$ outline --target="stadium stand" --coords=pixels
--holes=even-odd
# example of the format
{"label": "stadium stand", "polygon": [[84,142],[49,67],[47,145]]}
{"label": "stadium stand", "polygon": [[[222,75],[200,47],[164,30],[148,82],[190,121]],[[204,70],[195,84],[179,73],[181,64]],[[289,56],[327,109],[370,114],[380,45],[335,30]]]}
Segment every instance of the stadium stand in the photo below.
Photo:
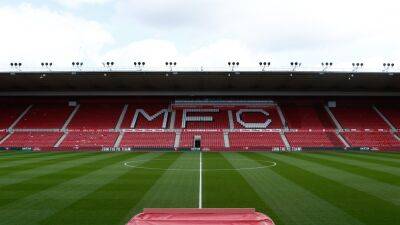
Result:
{"label": "stadium stand", "polygon": [[7,139],[2,143],[0,145],[2,147],[33,147],[48,148],[52,148],[60,138],[63,134],[64,133],[59,132],[15,132]]}
{"label": "stadium stand", "polygon": [[281,102],[265,101],[248,101],[252,103],[246,106],[246,100],[235,101],[229,100],[229,105],[220,100],[214,105],[207,101],[196,102],[192,107],[189,100],[182,101],[178,104],[170,99],[160,98],[127,100],[121,99],[103,101],[100,97],[94,99],[78,102],[76,106],[69,106],[66,100],[58,100],[53,103],[48,99],[35,100],[30,103],[28,99],[19,103],[3,105],[0,114],[0,147],[17,147],[48,148],[56,150],[81,149],[100,149],[104,147],[179,149],[194,148],[194,137],[200,137],[201,149],[216,150],[269,150],[277,148],[353,148],[368,147],[383,150],[400,148],[399,138],[394,134],[400,126],[400,108],[380,104],[375,108],[374,104],[366,102],[356,105],[342,104],[328,109],[324,107],[325,102],[318,100]]}
{"label": "stadium stand", "polygon": [[146,148],[168,148],[170,149],[174,147],[174,143],[176,134],[175,132],[162,132],[156,131],[152,132],[125,132],[121,142],[120,147]]}
{"label": "stadium stand", "polygon": [[15,128],[18,129],[54,129],[58,128],[59,130],[63,126],[69,115],[70,115],[74,108],[70,107],[66,104],[41,104],[39,105],[34,105],[21,119],[18,123]]}

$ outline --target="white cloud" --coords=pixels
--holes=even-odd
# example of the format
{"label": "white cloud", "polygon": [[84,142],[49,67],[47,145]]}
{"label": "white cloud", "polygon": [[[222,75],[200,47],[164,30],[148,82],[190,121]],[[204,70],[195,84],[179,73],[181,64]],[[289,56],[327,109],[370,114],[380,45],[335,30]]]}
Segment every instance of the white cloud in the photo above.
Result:
{"label": "white cloud", "polygon": [[88,4],[89,5],[101,5],[112,1],[114,0],[53,0],[62,5],[63,5],[74,8],[79,6],[82,5]]}
{"label": "white cloud", "polygon": [[47,8],[37,8],[27,4],[23,4],[17,7],[1,7],[0,10],[0,26],[3,32],[0,36],[0,59],[2,64],[18,61],[23,61],[26,66],[33,66],[38,65],[42,61],[52,61],[59,66],[69,65],[72,60],[83,60],[91,62],[95,61],[105,45],[113,43],[113,38],[99,23],[83,19],[64,12],[51,11]]}
{"label": "white cloud", "polygon": [[[148,33],[155,33],[160,37],[173,42],[179,49],[189,55],[196,55],[201,56],[203,62],[213,63],[227,57],[226,53],[231,51],[233,46],[213,51],[213,46],[218,45],[222,46],[223,40],[233,40],[244,49],[241,54],[248,54],[252,57],[242,56],[244,58],[257,58],[261,56],[268,57],[273,61],[278,61],[279,64],[293,60],[301,60],[310,65],[318,65],[323,60],[334,60],[341,65],[356,60],[367,62],[393,60],[400,57],[400,45],[396,44],[400,38],[400,30],[395,28],[400,27],[399,2],[394,0],[371,1],[339,0],[333,2],[316,0],[305,0],[301,1],[293,0],[268,1],[264,0],[237,0],[229,2],[222,0],[205,0],[199,1],[173,0],[166,2],[162,0],[148,0],[144,2],[139,0],[128,0],[117,2],[117,15],[131,22],[132,27],[136,30],[144,30]],[[193,52],[188,54],[188,46]]]}
{"label": "white cloud", "polygon": [[136,61],[143,61],[150,65],[156,66],[158,67],[163,66],[163,62],[170,61],[177,61],[179,57],[177,48],[174,43],[167,41],[163,40],[151,39],[146,40],[133,42],[129,45],[114,49],[106,53],[102,57],[102,61],[112,60],[119,63],[117,66],[126,67],[132,66],[132,63]]}

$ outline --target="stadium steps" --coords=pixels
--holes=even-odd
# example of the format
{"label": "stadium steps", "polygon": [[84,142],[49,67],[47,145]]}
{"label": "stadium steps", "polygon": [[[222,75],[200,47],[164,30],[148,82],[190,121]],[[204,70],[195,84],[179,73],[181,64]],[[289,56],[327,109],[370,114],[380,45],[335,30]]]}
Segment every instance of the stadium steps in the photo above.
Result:
{"label": "stadium steps", "polygon": [[175,126],[176,116],[176,111],[174,110],[171,111],[170,125],[169,129],[173,130]]}
{"label": "stadium steps", "polygon": [[351,147],[349,143],[347,141],[339,131],[337,131],[335,132],[340,141],[341,141],[346,148],[350,148]]}
{"label": "stadium steps", "polygon": [[116,140],[115,144],[114,145],[115,148],[120,147],[120,145],[125,133],[121,131],[117,139]]}
{"label": "stadium steps", "polygon": [[123,122],[129,106],[128,104],[125,104],[118,120],[117,125],[116,123],[115,129],[116,131],[120,131],[121,127]]}
{"label": "stadium steps", "polygon": [[29,111],[33,106],[33,104],[31,105],[29,105],[21,114],[11,125],[9,128],[9,130],[13,130],[14,128],[21,120]]}
{"label": "stadium steps", "polygon": [[276,108],[279,116],[282,123],[282,127],[286,130],[288,129],[287,125],[287,121],[286,120],[283,112],[282,111],[281,107],[278,105],[277,104]]}
{"label": "stadium steps", "polygon": [[223,136],[224,138],[224,147],[229,148],[230,148],[230,144],[228,132],[224,132]]}
{"label": "stadium steps", "polygon": [[323,127],[328,128],[332,128],[334,124],[333,125],[332,120],[329,120],[329,116],[327,115],[327,111],[320,105],[315,105],[314,108],[317,116]]}
{"label": "stadium steps", "polygon": [[399,141],[400,141],[400,137],[399,134],[395,133],[392,133],[396,140],[397,139]]}
{"label": "stadium steps", "polygon": [[234,123],[232,110],[229,110],[228,113],[229,129],[231,131],[235,128]]}
{"label": "stadium steps", "polygon": [[56,148],[58,148],[67,136],[68,134],[69,133],[65,132],[64,133],[56,143],[54,146]]}
{"label": "stadium steps", "polygon": [[393,131],[397,130],[395,126],[387,119],[389,118],[385,118],[387,117],[381,112],[380,111],[374,104],[372,107],[378,114],[386,123],[387,124],[388,124],[392,131]]}
{"label": "stadium steps", "polygon": [[280,132],[281,137],[283,142],[284,142],[286,149],[290,149],[291,147],[289,142],[286,136],[285,137],[285,133],[283,132],[284,131]]}
{"label": "stadium steps", "polygon": [[0,145],[4,143],[5,141],[11,137],[12,133],[11,132],[9,133],[0,140]]}
{"label": "stadium steps", "polygon": [[72,120],[78,111],[80,107],[80,105],[78,104],[69,116],[63,126],[61,130],[64,131],[65,131]]}
{"label": "stadium steps", "polygon": [[326,132],[326,135],[327,137],[333,144],[334,145],[338,147],[342,147],[347,145],[345,144],[341,141],[339,136],[335,133],[335,134],[332,132]]}
{"label": "stadium steps", "polygon": [[343,128],[337,119],[336,119],[334,115],[328,106],[325,105],[324,107],[330,117],[334,123],[337,129],[342,130],[343,130]]}
{"label": "stadium steps", "polygon": [[179,148],[180,146],[181,135],[181,131],[177,131],[176,134],[174,142],[174,148]]}

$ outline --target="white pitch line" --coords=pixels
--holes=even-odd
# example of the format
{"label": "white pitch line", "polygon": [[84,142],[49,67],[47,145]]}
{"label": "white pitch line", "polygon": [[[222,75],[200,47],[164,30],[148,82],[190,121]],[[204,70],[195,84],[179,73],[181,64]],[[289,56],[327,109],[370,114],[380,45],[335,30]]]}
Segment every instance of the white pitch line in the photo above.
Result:
{"label": "white pitch line", "polygon": [[199,166],[199,207],[201,210],[202,206],[202,153],[200,150]]}

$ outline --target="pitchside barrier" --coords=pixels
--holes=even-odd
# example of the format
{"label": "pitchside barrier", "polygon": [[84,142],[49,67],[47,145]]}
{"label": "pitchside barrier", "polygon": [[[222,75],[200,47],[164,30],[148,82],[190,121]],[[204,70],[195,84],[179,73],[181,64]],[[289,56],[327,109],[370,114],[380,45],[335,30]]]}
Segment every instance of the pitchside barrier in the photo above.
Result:
{"label": "pitchside barrier", "polygon": [[[12,150],[10,151],[46,152],[85,151],[118,152],[158,152],[156,151],[175,152],[200,151],[198,149],[194,150],[189,148],[159,148],[127,147],[101,147],[96,146],[92,147],[72,148],[43,147],[0,147],[0,151]],[[373,151],[400,151],[392,147],[383,147],[379,148],[375,147],[352,147],[348,148],[326,147],[310,147],[304,148],[298,147],[286,148],[282,147],[270,148],[265,148],[261,147],[241,148],[243,149],[233,148],[215,148],[217,149],[202,148],[201,151],[206,152],[263,152],[294,152],[305,151],[303,152],[312,151],[330,151],[334,150],[345,151],[366,151],[364,152]]]}

